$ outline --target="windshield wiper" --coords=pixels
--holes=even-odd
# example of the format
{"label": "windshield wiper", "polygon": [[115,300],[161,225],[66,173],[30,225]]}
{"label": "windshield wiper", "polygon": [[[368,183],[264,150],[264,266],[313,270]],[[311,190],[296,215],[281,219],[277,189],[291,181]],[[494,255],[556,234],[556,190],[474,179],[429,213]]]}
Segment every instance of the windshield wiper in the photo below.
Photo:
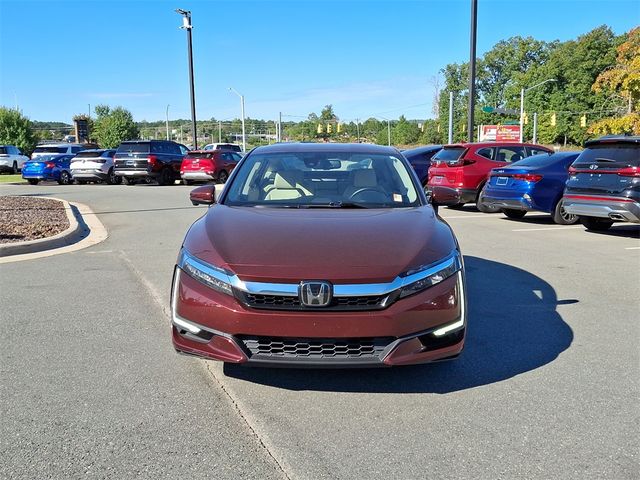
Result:
{"label": "windshield wiper", "polygon": [[364,204],[352,202],[343,202],[339,201],[320,204],[322,203],[312,204],[308,204],[300,205],[299,209],[300,208],[343,208],[364,209],[371,208]]}

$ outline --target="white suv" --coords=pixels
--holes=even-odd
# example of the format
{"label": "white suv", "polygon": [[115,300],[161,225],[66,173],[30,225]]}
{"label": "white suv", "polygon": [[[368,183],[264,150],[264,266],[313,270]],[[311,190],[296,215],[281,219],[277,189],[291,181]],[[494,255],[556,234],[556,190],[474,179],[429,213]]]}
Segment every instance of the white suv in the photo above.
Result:
{"label": "white suv", "polygon": [[25,162],[30,159],[25,155],[16,147],[12,145],[0,145],[0,172],[7,172],[17,174],[22,168]]}
{"label": "white suv", "polygon": [[70,171],[73,178],[78,184],[83,184],[91,181],[94,182],[105,181],[109,184],[120,184],[122,181],[122,177],[115,175],[113,159],[116,149],[88,149],[80,152],[71,160],[70,167]]}
{"label": "white suv", "polygon": [[34,150],[31,156],[31,159],[34,159],[40,156],[44,156],[68,154],[73,155],[90,147],[87,145],[80,144],[62,143],[58,144],[52,144],[38,145]]}

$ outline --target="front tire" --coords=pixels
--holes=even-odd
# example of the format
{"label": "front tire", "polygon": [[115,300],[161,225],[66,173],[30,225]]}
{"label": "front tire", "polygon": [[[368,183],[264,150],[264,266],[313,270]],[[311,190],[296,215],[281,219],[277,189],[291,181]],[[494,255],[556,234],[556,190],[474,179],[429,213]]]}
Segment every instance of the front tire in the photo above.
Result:
{"label": "front tire", "polygon": [[12,174],[14,175],[18,173],[18,167],[17,162],[14,161],[12,167],[11,175]]}
{"label": "front tire", "polygon": [[592,217],[580,216],[579,221],[585,226],[587,230],[598,231],[606,231],[615,223],[611,220],[596,217]]}
{"label": "front tire", "polygon": [[502,209],[503,214],[509,218],[512,219],[521,219],[525,216],[527,212],[526,210],[506,209]]}
{"label": "front tire", "polygon": [[38,185],[39,181],[38,179],[27,179],[28,183],[31,185]]}
{"label": "front tire", "polygon": [[63,185],[68,185],[72,183],[73,181],[71,175],[66,171],[62,171],[58,180],[58,184]]}
{"label": "front tire", "polygon": [[218,175],[218,182],[222,184],[225,184],[228,178],[228,175],[226,171],[222,170]]}
{"label": "front tire", "polygon": [[562,225],[571,225],[577,223],[579,219],[577,215],[571,214],[565,211],[562,198],[557,203],[552,214],[553,221],[557,224]]}

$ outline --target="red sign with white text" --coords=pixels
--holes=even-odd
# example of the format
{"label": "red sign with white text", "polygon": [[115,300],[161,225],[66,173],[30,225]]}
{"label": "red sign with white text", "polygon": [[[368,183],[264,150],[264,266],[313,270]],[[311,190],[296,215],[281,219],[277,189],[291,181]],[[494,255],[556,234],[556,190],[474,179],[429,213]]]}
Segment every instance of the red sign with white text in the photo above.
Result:
{"label": "red sign with white text", "polygon": [[519,142],[520,130],[519,125],[483,125],[481,129],[481,136],[480,141],[490,141],[513,142]]}

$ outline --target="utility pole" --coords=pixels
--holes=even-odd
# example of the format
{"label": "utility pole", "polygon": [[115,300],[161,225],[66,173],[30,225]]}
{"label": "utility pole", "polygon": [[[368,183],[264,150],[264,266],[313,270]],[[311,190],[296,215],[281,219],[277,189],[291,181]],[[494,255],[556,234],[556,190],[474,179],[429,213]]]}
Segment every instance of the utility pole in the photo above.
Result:
{"label": "utility pole", "polygon": [[166,112],[166,140],[170,140],[169,126],[168,119],[168,113],[170,105],[168,104],[167,103]]}
{"label": "utility pole", "polygon": [[229,90],[234,93],[238,96],[240,97],[241,105],[242,127],[243,150],[243,152],[246,152],[246,144],[245,121],[245,107],[244,96],[242,95],[233,88],[229,86]]}
{"label": "utility pole", "polygon": [[219,143],[222,143],[222,128],[221,121],[218,121],[218,127],[219,139]]}
{"label": "utility pole", "polygon": [[192,42],[192,33],[191,12],[180,9],[176,9],[175,11],[183,16],[183,24],[180,28],[187,30],[187,36],[189,68],[190,94],[191,104],[192,135],[193,139],[193,148],[197,150],[197,139],[196,120],[195,97],[193,65]]}
{"label": "utility pole", "polygon": [[448,130],[448,144],[452,144],[453,142],[453,105],[454,105],[453,101],[454,97],[453,96],[453,92],[449,92],[449,107]]}
{"label": "utility pole", "polygon": [[362,142],[361,141],[360,137],[360,133],[359,118],[357,120],[356,118],[357,135],[358,143]]}
{"label": "utility pole", "polygon": [[278,142],[282,142],[282,112],[279,112],[278,130],[277,139]]}
{"label": "utility pole", "polygon": [[537,112],[534,112],[533,119],[533,142],[534,144],[537,143]]}
{"label": "utility pole", "polygon": [[391,146],[391,133],[390,124],[390,120],[387,119],[388,127],[388,146]]}
{"label": "utility pole", "polygon": [[524,118],[524,99],[525,89],[523,88],[521,89],[520,108],[520,117],[519,124],[520,128],[519,141],[521,143],[523,142],[523,138]]}
{"label": "utility pole", "polygon": [[469,84],[469,95],[468,114],[467,133],[469,142],[473,142],[474,130],[474,118],[475,96],[476,61],[476,37],[477,15],[477,0],[471,0],[471,21],[470,44]]}

